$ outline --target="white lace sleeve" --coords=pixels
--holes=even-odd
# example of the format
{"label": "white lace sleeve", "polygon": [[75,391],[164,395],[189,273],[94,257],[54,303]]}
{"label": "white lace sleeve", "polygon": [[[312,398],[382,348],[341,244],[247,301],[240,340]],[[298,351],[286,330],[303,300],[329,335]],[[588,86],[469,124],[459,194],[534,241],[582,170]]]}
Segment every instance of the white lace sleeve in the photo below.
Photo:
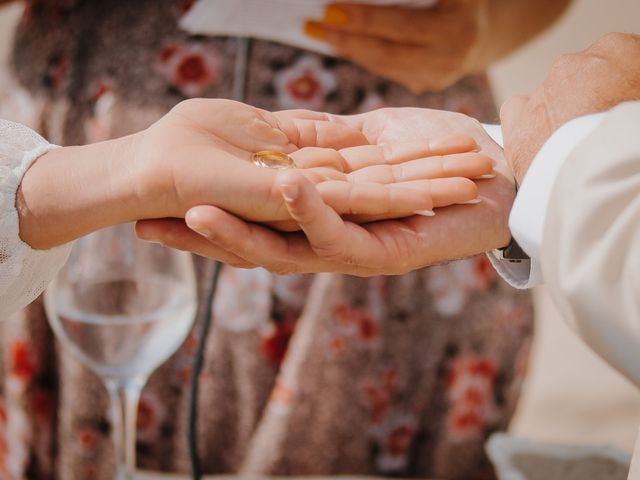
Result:
{"label": "white lace sleeve", "polygon": [[0,320],[4,320],[10,315],[31,302],[41,293],[67,259],[71,246],[65,245],[49,250],[35,250],[20,239],[18,214],[15,206],[16,192],[24,174],[34,161],[42,155],[55,147],[27,127],[11,122],[0,120]]}

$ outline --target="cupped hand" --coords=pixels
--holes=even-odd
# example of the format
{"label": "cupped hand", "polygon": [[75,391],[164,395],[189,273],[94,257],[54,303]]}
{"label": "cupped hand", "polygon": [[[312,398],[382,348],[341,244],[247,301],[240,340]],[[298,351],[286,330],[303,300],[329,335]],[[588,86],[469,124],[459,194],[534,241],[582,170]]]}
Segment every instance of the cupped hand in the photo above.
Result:
{"label": "cupped hand", "polygon": [[640,35],[612,33],[602,38],[592,46],[579,53],[561,56],[552,66],[543,84],[529,96],[512,97],[500,109],[505,142],[505,153],[517,179],[521,182],[536,154],[553,133],[565,123],[580,116],[608,110],[622,102],[640,99]]}
{"label": "cupped hand", "polygon": [[388,109],[350,117],[343,117],[297,112],[298,116],[342,123],[361,132],[369,142],[379,145],[390,145],[433,138],[454,132],[462,132],[473,137],[479,146],[480,153],[497,160],[495,177],[477,180],[481,202],[470,205],[455,205],[439,211],[434,217],[412,216],[404,219],[383,221],[362,225],[342,219],[333,209],[326,205],[308,180],[297,172],[280,172],[275,183],[282,194],[289,212],[306,234],[282,234],[260,225],[248,223],[221,209],[211,206],[199,206],[187,212],[187,221],[194,231],[190,230],[181,222],[145,222],[139,225],[138,232],[142,238],[160,241],[168,246],[187,250],[237,266],[248,268],[261,266],[278,273],[333,271],[363,276],[382,274],[399,274],[439,262],[479,253],[506,245],[510,237],[507,225],[508,215],[514,195],[514,184],[499,148],[488,136],[477,121],[456,113],[418,109]]}
{"label": "cupped hand", "polygon": [[277,115],[235,102],[216,100],[192,100],[181,104],[165,117],[142,134],[138,140],[136,165],[140,172],[136,175],[140,201],[149,211],[137,218],[182,217],[190,207],[202,204],[215,205],[251,221],[269,222],[284,229],[293,229],[288,211],[274,185],[277,171],[256,166],[250,160],[253,153],[262,149],[290,153],[300,172],[316,185],[325,202],[341,214],[358,215],[361,221],[410,215],[416,212],[428,212],[436,208],[477,198],[477,187],[471,179],[493,171],[491,159],[474,151],[476,144],[468,135],[449,135],[391,145],[363,145],[369,142],[359,129],[332,119],[305,112]]}
{"label": "cupped hand", "polygon": [[304,29],[308,35],[328,43],[338,55],[348,59],[372,72],[400,83],[415,92],[430,90],[440,90],[454,83],[464,76],[477,70],[477,59],[488,29],[489,11],[487,0],[441,0],[429,8],[415,8],[396,6],[380,6],[344,3],[337,3],[327,8],[323,19],[309,21]]}
{"label": "cupped hand", "polygon": [[[471,200],[477,196],[476,186],[469,178],[492,171],[491,161],[471,150],[476,146],[472,139],[460,135],[429,142],[415,142],[402,145],[371,147],[362,132],[348,125],[302,113],[278,116],[240,103],[222,100],[198,99],[181,103],[148,129],[130,136],[88,145],[53,149],[39,158],[26,172],[16,193],[21,238],[34,248],[48,249],[71,241],[98,229],[115,224],[150,218],[183,217],[190,208],[201,204],[216,205],[246,219],[267,222],[282,229],[296,229],[282,198],[275,186],[276,171],[254,165],[250,157],[260,150],[273,150],[293,156],[301,171],[321,192],[324,200],[342,214],[360,215],[360,221],[429,212],[432,208]],[[444,154],[457,154],[444,160]]]}

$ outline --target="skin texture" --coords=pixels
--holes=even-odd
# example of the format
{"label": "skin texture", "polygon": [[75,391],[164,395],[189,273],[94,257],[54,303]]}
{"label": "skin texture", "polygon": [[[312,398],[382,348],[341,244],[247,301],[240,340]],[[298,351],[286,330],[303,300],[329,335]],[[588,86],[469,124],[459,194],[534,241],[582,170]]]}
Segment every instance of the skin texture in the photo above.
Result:
{"label": "skin texture", "polygon": [[544,83],[529,96],[515,97],[507,101],[500,110],[505,140],[505,152],[518,182],[521,182],[533,159],[547,139],[561,126],[572,119],[587,114],[605,111],[624,101],[640,100],[640,35],[612,33],[603,37],[591,47],[581,52],[560,57],[553,65]]}
{"label": "skin texture", "polygon": [[304,29],[309,36],[327,42],[339,56],[346,58],[372,72],[402,84],[415,93],[446,88],[468,74],[483,71],[488,65],[512,51],[546,28],[565,11],[571,0],[441,0],[432,8],[385,7],[362,4],[336,3],[326,9],[324,18],[310,20]]}
{"label": "skin texture", "polygon": [[262,266],[276,273],[332,271],[362,276],[382,274],[399,274],[431,264],[478,253],[506,245],[510,237],[507,226],[508,213],[515,193],[514,185],[500,149],[487,135],[476,121],[460,114],[425,109],[386,109],[347,118],[320,114],[306,114],[316,118],[339,122],[357,129],[373,144],[399,142],[439,136],[446,132],[457,131],[473,136],[482,153],[497,160],[495,177],[477,181],[482,202],[475,204],[454,206],[438,211],[434,217],[413,216],[402,220],[383,221],[361,226],[343,219],[321,201],[316,189],[298,172],[284,172],[277,175],[276,184],[285,199],[288,210],[307,235],[278,233],[259,225],[245,222],[223,210],[212,206],[201,206],[191,209],[186,216],[187,225],[179,221],[148,221],[137,224],[140,237],[223,261],[234,266],[249,268]]}
{"label": "skin texture", "polygon": [[215,205],[248,220],[268,223],[282,229],[298,229],[276,187],[277,170],[257,167],[250,160],[253,153],[262,149],[289,153],[298,165],[297,171],[317,187],[325,202],[341,214],[356,216],[359,221],[400,217],[478,198],[477,185],[468,178],[492,173],[492,161],[486,156],[473,151],[477,144],[466,135],[448,135],[419,142],[372,146],[360,130],[349,125],[303,112],[277,115],[239,103],[226,100],[196,99],[183,102],[148,129],[128,137],[91,145],[56,149],[37,160],[23,178],[17,198],[21,238],[35,248],[48,248],[65,243],[102,227],[142,219],[172,217],[182,218],[191,207],[202,204]]}

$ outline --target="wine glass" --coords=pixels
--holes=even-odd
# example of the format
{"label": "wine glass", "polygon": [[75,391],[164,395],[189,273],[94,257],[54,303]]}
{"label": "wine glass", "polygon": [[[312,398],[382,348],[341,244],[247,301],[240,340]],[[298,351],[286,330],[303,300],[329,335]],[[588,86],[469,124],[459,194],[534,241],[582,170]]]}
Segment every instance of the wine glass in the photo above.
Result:
{"label": "wine glass", "polygon": [[45,295],[45,305],[49,320],[58,340],[80,361],[102,378],[110,397],[118,480],[130,480],[134,478],[136,421],[140,393],[150,374],[178,349],[192,327],[197,307],[195,274],[191,256],[187,253],[169,249],[136,239],[132,224],[125,224],[99,231],[77,241],[65,266],[50,285]]}

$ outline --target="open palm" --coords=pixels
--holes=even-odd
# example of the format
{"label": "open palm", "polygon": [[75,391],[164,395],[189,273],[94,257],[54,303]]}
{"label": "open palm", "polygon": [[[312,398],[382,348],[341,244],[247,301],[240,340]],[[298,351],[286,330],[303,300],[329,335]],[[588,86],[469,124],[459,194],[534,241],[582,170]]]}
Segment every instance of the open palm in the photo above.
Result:
{"label": "open palm", "polygon": [[282,112],[276,115],[283,120],[294,116],[308,120],[327,121],[350,127],[362,133],[371,144],[386,147],[419,141],[426,142],[454,132],[471,135],[480,147],[480,152],[496,160],[496,176],[477,181],[482,202],[471,205],[453,205],[440,210],[432,217],[414,215],[398,220],[388,220],[361,225],[345,220],[323,201],[318,191],[309,180],[297,172],[280,172],[274,183],[282,194],[289,212],[305,234],[282,234],[260,225],[249,223],[219,208],[208,206],[195,207],[188,212],[187,221],[200,235],[183,231],[178,225],[172,226],[152,224],[142,225],[139,231],[143,238],[159,239],[169,246],[188,250],[241,267],[261,266],[278,273],[333,271],[363,276],[381,274],[398,274],[432,264],[478,253],[506,245],[509,239],[507,224],[508,214],[514,195],[514,187],[500,149],[488,136],[477,121],[460,114],[422,109],[386,109],[366,114],[344,117],[306,112]]}

